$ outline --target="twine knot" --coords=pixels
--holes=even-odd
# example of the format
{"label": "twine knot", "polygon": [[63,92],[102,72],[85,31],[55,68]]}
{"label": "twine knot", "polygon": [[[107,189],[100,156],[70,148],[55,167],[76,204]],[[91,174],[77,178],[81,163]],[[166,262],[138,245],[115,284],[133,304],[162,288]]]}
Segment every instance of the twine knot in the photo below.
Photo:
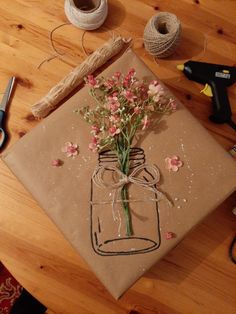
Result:
{"label": "twine knot", "polygon": [[[114,166],[106,165],[101,165],[96,168],[93,174],[92,179],[95,184],[99,187],[112,189],[112,190],[120,188],[129,183],[137,184],[137,185],[145,187],[152,187],[157,183],[159,182],[160,178],[160,173],[158,168],[154,165],[142,164],[137,167],[128,175],[124,174],[121,170]],[[138,173],[143,170],[146,170],[150,175],[151,173],[151,180],[148,181],[143,178],[137,177]],[[113,182],[109,180],[108,182],[104,177],[104,175],[106,171],[113,171]],[[118,179],[115,181],[114,177],[117,175]]]}
{"label": "twine knot", "polygon": [[[124,174],[121,170],[114,166],[106,165],[101,165],[96,168],[92,176],[92,179],[95,185],[101,188],[106,188],[114,190],[113,205],[116,201],[118,192],[122,190],[123,187],[127,184],[132,183],[136,185],[140,186],[156,194],[156,198],[151,200],[158,201],[165,198],[170,206],[172,206],[172,204],[164,193],[158,190],[156,186],[160,179],[160,172],[158,168],[154,165],[143,164],[138,166],[128,175]],[[105,171],[113,171],[113,181],[109,180],[104,177]],[[139,177],[138,175],[142,170],[146,170],[149,175],[149,180],[146,179],[146,177]],[[115,182],[115,175],[117,176],[117,180]],[[129,200],[125,200],[125,202],[129,202]],[[136,201],[135,199],[131,201]]]}

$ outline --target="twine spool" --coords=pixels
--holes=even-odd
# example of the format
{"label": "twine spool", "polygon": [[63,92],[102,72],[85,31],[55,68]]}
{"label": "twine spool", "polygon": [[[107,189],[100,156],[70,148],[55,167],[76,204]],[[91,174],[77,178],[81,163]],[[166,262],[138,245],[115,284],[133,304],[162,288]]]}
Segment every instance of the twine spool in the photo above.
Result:
{"label": "twine spool", "polygon": [[81,29],[88,30],[94,30],[100,27],[104,22],[107,16],[108,12],[108,7],[107,0],[65,0],[65,13],[69,21],[75,26]]}
{"label": "twine spool", "polygon": [[166,58],[174,53],[180,41],[181,33],[181,25],[178,19],[174,14],[166,12],[161,12],[150,19],[147,24],[144,31],[144,42],[146,50],[152,55],[159,58]]}

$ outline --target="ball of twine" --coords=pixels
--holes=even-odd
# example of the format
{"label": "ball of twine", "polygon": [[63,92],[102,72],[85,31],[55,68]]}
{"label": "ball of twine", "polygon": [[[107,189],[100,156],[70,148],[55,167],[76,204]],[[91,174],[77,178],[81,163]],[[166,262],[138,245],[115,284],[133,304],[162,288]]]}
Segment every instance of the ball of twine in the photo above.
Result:
{"label": "ball of twine", "polygon": [[150,19],[147,24],[144,31],[144,42],[146,50],[152,55],[160,58],[164,58],[172,55],[175,51],[180,41],[181,33],[181,24],[176,15],[166,12],[161,12]]}
{"label": "ball of twine", "polygon": [[75,26],[81,29],[88,30],[94,30],[99,28],[104,22],[107,16],[108,12],[108,7],[107,0],[65,0],[65,13],[69,21]]}

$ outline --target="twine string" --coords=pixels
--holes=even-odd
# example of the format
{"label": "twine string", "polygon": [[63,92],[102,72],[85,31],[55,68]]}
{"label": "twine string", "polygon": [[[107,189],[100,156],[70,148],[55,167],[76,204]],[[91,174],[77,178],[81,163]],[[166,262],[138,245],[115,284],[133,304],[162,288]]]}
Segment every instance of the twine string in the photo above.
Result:
{"label": "twine string", "polygon": [[[158,168],[154,165],[143,164],[138,166],[128,175],[125,174],[115,166],[105,165],[106,166],[101,165],[96,168],[92,176],[92,179],[95,185],[100,188],[107,188],[114,191],[112,203],[113,210],[115,205],[118,202],[123,202],[128,203],[131,201],[137,202],[140,201],[136,199],[132,200],[117,200],[117,197],[125,185],[131,183],[142,187],[149,191],[153,192],[158,196],[155,198],[150,198],[151,201],[159,201],[163,199],[166,199],[169,206],[173,206],[171,202],[165,194],[157,189],[156,186],[160,179],[160,172]],[[117,181],[106,181],[104,177],[106,171],[113,171],[117,175],[118,179]],[[147,180],[137,176],[142,170],[146,170],[147,172],[152,174],[151,179]],[[98,202],[90,202],[93,204],[98,204]]]}
{"label": "twine string", "polygon": [[75,26],[81,29],[88,30],[94,30],[99,28],[104,22],[107,16],[108,12],[108,7],[107,0],[93,0],[93,7],[89,8],[89,4],[85,9],[85,5],[86,1],[83,1],[65,0],[65,13],[69,21]]}
{"label": "twine string", "polygon": [[148,22],[145,28],[144,33],[144,42],[146,50],[152,55],[159,58],[164,58],[169,56],[173,54],[179,44],[181,35],[181,26],[180,22],[174,14],[166,12],[160,12],[160,13],[152,17]]}

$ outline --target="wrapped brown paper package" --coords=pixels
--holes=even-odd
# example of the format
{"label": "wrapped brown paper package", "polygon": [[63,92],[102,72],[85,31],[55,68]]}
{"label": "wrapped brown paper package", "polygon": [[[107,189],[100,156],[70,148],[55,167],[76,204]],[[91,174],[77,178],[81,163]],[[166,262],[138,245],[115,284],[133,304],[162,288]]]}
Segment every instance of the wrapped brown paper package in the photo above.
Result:
{"label": "wrapped brown paper package", "polygon": [[[116,299],[122,294],[141,276],[173,247],[197,224],[236,189],[236,173],[235,162],[231,156],[227,154],[188,111],[179,103],[179,109],[173,114],[165,118],[159,125],[158,129],[148,131],[136,146],[143,148],[147,164],[156,164],[159,168],[161,173],[160,188],[167,193],[174,203],[174,207],[169,207],[166,201],[161,201],[156,212],[154,201],[147,201],[139,203],[132,202],[131,206],[135,235],[149,239],[154,245],[145,250],[140,245],[139,239],[134,239],[124,247],[123,241],[106,241],[117,233],[112,216],[111,204],[96,205],[105,200],[112,200],[112,194],[104,190],[97,191],[95,187],[91,192],[91,176],[98,163],[97,154],[91,153],[88,149],[88,144],[90,140],[90,129],[86,122],[73,112],[77,107],[92,103],[86,86],[62,106],[21,139],[3,155],[3,159],[13,172],[26,187],[74,247],[87,262],[98,277]],[[101,74],[106,77],[118,70],[126,73],[130,67],[135,68],[139,77],[143,77],[150,81],[156,77],[132,51],[129,51]],[[166,171],[164,159],[177,154],[185,164],[177,173]],[[79,144],[80,154],[73,159],[66,157],[61,151],[61,147],[68,141]],[[130,187],[130,199],[141,197],[145,200],[150,196],[147,192]],[[59,168],[51,167],[51,160],[58,158],[64,161],[63,166]],[[176,237],[167,241],[164,234],[169,231],[175,233]],[[118,220],[119,232],[123,234],[124,225],[120,225]],[[104,253],[106,245],[108,253]]]}

